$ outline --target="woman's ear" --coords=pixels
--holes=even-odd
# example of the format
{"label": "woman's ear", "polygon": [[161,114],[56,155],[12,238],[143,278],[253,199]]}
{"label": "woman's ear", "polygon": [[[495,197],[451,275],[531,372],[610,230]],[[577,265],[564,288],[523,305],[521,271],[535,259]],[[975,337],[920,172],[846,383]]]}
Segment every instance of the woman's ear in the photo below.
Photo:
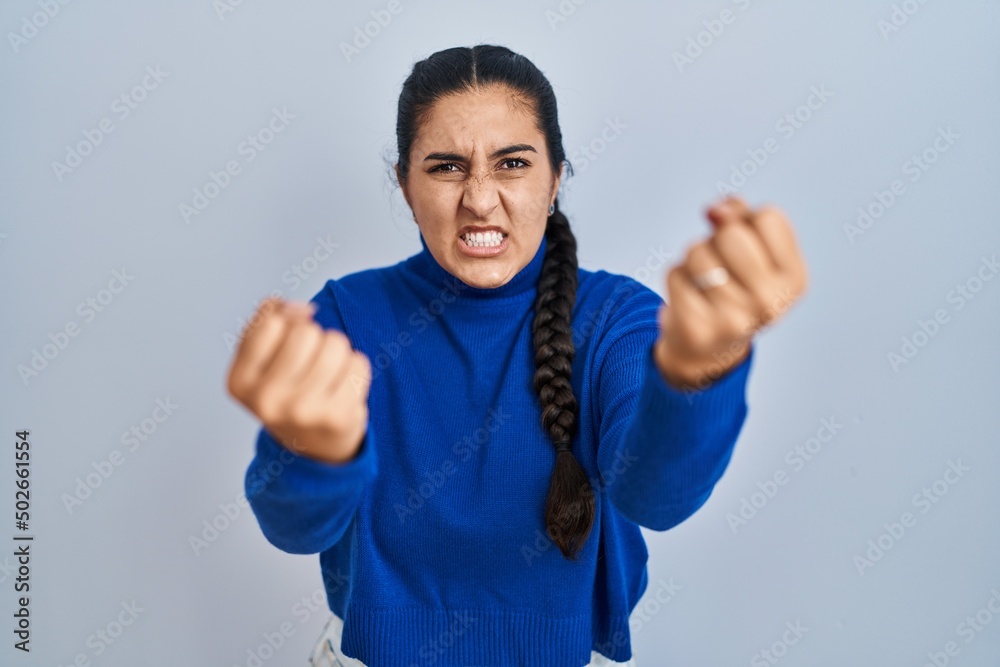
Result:
{"label": "woman's ear", "polygon": [[559,171],[556,173],[550,198],[550,202],[555,200],[558,193],[564,169],[565,162],[561,162],[559,166]]}

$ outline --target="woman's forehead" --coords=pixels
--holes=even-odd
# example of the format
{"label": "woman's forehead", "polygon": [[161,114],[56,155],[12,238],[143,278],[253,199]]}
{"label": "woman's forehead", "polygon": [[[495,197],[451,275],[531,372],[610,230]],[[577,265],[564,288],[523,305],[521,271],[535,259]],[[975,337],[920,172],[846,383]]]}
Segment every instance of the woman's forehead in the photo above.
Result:
{"label": "woman's forehead", "polygon": [[535,146],[536,150],[541,150],[540,132],[530,108],[520,102],[512,104],[510,91],[471,91],[449,95],[437,101],[424,117],[413,146],[424,152],[447,151],[468,154],[478,151],[489,153],[504,146],[523,143]]}

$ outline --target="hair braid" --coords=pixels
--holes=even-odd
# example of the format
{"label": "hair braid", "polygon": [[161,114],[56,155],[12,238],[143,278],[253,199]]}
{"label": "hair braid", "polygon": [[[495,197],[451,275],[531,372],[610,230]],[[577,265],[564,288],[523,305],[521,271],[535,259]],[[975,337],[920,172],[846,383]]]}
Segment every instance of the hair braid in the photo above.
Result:
{"label": "hair braid", "polygon": [[548,242],[538,286],[532,330],[535,353],[534,387],[542,406],[542,422],[556,446],[556,458],[545,507],[546,531],[566,557],[573,559],[588,537],[593,525],[596,511],[593,491],[584,471],[571,451],[571,441],[577,430],[578,404],[571,385],[571,367],[575,351],[570,323],[576,297],[578,268],[576,239],[564,214],[559,211],[557,199],[555,211],[548,219],[545,233]]}

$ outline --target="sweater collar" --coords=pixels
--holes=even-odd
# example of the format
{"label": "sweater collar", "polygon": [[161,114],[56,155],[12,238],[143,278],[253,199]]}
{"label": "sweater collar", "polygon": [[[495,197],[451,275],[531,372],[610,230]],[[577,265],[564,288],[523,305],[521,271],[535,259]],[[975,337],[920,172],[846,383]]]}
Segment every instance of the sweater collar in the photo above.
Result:
{"label": "sweater collar", "polygon": [[483,300],[508,300],[518,297],[523,298],[530,293],[533,298],[536,293],[547,245],[547,239],[544,235],[539,247],[531,261],[506,283],[496,288],[480,288],[468,285],[441,266],[431,253],[421,232],[419,234],[422,250],[405,261],[405,265],[413,272],[439,289],[445,284],[453,285],[458,297]]}

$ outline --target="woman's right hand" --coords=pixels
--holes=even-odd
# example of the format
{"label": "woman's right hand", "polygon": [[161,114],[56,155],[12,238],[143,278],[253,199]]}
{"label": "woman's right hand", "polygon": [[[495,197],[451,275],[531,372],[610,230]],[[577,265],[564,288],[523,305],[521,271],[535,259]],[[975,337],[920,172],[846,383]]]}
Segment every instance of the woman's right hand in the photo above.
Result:
{"label": "woman's right hand", "polygon": [[371,380],[371,367],[367,356],[354,350],[347,335],[335,329],[325,330],[313,320],[314,304],[284,301],[273,297],[261,302],[236,351],[227,379],[227,391],[258,418],[266,429],[289,450],[313,459],[330,463],[344,463],[353,458],[359,450],[368,428],[367,398]]}

